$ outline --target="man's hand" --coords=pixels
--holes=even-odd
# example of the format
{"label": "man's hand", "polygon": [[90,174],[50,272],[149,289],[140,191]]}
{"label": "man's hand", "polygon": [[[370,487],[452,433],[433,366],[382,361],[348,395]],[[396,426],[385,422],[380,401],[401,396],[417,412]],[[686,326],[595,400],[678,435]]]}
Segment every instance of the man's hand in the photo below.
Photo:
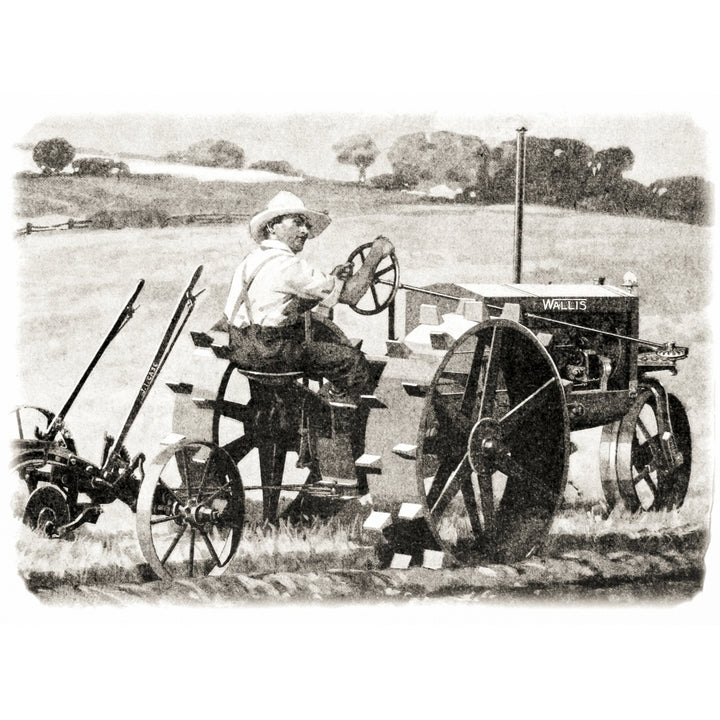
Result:
{"label": "man's hand", "polygon": [[332,271],[331,274],[337,277],[343,281],[347,281],[353,274],[353,263],[345,263],[335,267]]}
{"label": "man's hand", "polygon": [[382,257],[386,257],[390,255],[394,250],[394,246],[390,240],[386,237],[382,235],[378,235],[374,240],[372,249],[381,252]]}

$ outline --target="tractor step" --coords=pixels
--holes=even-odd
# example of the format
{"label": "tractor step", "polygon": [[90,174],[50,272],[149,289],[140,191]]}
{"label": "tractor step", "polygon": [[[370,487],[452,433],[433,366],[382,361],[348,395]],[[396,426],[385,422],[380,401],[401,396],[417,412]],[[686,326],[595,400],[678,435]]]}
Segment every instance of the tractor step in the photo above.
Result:
{"label": "tractor step", "polygon": [[365,453],[355,460],[355,467],[364,471],[369,474],[382,474],[382,460],[381,456],[374,455]]}

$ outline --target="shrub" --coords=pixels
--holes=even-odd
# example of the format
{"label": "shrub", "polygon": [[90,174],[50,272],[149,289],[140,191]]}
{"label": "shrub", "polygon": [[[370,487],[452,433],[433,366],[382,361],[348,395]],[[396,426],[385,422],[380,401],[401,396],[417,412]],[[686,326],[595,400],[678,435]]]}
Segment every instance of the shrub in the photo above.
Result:
{"label": "shrub", "polygon": [[368,179],[371,186],[383,190],[394,190],[411,189],[417,186],[418,182],[417,178],[407,176],[407,175],[391,173],[385,173]]}
{"label": "shrub", "polygon": [[260,170],[282,175],[293,176],[302,176],[303,172],[294,168],[288,161],[260,160],[249,165],[249,169]]}

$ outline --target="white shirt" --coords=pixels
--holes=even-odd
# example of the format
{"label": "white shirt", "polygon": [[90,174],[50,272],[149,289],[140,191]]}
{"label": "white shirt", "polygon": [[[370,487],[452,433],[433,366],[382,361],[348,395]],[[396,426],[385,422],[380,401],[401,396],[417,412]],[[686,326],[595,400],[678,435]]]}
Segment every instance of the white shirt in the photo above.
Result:
{"label": "white shirt", "polygon": [[[224,313],[231,324],[237,327],[244,327],[252,324],[275,327],[294,325],[300,321],[304,312],[318,304],[328,307],[336,305],[345,282],[335,276],[323,273],[313,268],[281,241],[268,239],[261,242],[260,246],[248,254],[238,267],[233,278]],[[254,274],[253,280],[247,293],[248,307],[244,297],[244,289]]]}

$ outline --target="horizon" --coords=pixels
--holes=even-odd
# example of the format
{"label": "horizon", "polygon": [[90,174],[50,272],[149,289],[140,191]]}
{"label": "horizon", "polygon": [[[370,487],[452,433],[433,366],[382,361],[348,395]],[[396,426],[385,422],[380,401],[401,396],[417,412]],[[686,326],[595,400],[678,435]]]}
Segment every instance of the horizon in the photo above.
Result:
{"label": "horizon", "polygon": [[109,114],[49,115],[32,126],[17,143],[32,143],[51,137],[64,136],[73,146],[97,150],[110,155],[124,153],[161,157],[171,151],[183,150],[193,143],[209,138],[230,140],[243,148],[247,165],[260,160],[285,160],[308,175],[336,180],[356,180],[358,171],[352,166],[339,165],[331,146],[342,138],[361,133],[371,135],[380,149],[380,156],[369,169],[370,176],[392,171],[385,153],[397,138],[408,133],[446,131],[477,136],[491,147],[515,139],[518,126],[528,127],[528,137],[576,139],[586,143],[596,152],[612,147],[628,146],[635,156],[634,166],[623,176],[647,185],[656,180],[692,174],[710,180],[708,160],[708,133],[688,115],[663,113],[624,115],[577,114],[481,115],[446,115],[439,113],[401,113],[390,115],[338,112],[212,115],[208,116],[134,112]]}

